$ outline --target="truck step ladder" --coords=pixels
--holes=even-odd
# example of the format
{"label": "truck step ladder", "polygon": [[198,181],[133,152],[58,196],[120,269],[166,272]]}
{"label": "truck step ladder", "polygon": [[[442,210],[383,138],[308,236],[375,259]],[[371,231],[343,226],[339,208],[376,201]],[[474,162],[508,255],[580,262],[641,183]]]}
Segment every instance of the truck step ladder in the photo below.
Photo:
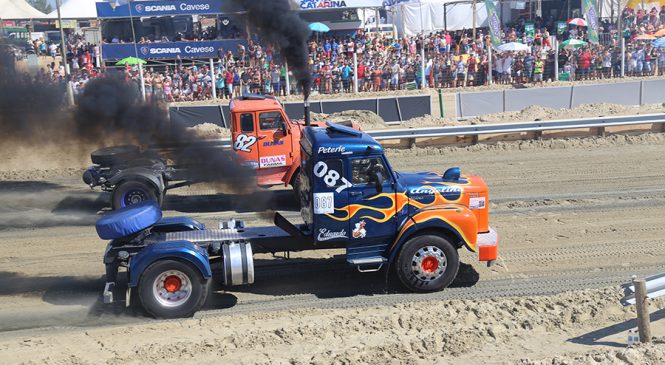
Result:
{"label": "truck step ladder", "polygon": [[348,263],[356,266],[359,272],[363,273],[370,272],[374,272],[379,271],[382,267],[387,261],[386,257],[378,256],[374,256],[370,257],[366,257],[347,259]]}

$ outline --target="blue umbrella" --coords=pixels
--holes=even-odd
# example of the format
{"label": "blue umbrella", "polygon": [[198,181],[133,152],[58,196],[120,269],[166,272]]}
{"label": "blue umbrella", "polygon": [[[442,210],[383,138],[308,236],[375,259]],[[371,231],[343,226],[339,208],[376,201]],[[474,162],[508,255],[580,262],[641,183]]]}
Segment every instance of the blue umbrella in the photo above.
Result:
{"label": "blue umbrella", "polygon": [[312,31],[325,33],[326,32],[330,31],[330,28],[326,25],[322,23],[319,22],[309,23],[309,27]]}
{"label": "blue umbrella", "polygon": [[665,37],[662,37],[652,42],[652,46],[654,47],[661,48],[665,48]]}

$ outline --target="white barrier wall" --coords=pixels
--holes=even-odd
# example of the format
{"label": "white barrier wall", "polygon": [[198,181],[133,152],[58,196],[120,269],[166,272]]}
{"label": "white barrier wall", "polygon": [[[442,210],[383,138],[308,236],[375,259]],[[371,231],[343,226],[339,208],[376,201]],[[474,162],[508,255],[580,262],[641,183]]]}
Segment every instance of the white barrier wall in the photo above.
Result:
{"label": "white barrier wall", "polygon": [[591,84],[562,87],[517,89],[509,90],[466,93],[456,93],[457,118],[467,118],[480,115],[510,111],[519,111],[531,105],[537,105],[556,109],[573,108],[583,104],[600,103],[608,103],[624,105],[637,105],[665,103],[665,79],[602,84]]}

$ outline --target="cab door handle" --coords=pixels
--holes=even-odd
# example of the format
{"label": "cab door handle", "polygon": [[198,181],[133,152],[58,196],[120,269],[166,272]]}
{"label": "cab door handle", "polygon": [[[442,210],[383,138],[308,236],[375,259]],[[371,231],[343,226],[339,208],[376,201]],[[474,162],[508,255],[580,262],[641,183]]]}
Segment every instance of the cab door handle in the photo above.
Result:
{"label": "cab door handle", "polygon": [[360,191],[350,191],[349,194],[351,196],[361,196],[362,194],[362,192]]}

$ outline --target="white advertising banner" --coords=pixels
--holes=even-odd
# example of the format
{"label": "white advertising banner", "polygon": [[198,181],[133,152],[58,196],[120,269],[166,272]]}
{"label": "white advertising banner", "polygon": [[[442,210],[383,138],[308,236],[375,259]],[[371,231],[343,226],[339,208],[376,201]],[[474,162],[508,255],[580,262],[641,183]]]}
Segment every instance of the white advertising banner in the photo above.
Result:
{"label": "white advertising banner", "polygon": [[[428,33],[446,29],[450,31],[466,29],[471,29],[473,25],[473,8],[471,3],[461,3],[456,0],[422,0],[395,4],[393,8],[396,10],[396,24],[400,34],[413,35],[423,32]],[[476,8],[476,23],[477,27],[487,27],[487,13],[484,2],[478,1]]]}

